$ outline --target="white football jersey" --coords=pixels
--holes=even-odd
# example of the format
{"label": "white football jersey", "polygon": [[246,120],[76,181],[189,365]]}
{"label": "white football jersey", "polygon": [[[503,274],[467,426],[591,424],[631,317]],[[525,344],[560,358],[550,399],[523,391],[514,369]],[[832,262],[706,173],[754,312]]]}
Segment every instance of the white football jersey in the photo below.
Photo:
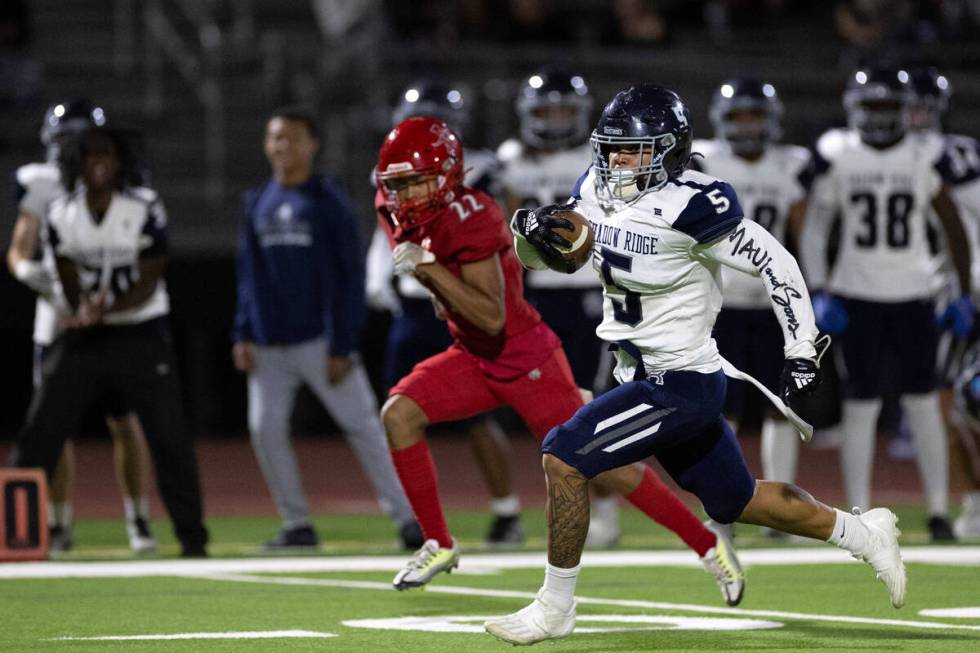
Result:
{"label": "white football jersey", "polygon": [[[589,218],[595,233],[594,269],[598,270],[604,293],[603,320],[595,333],[608,342],[628,341],[639,349],[647,372],[658,370],[689,370],[708,373],[721,369],[721,359],[711,332],[722,303],[720,268],[722,263],[759,274],[771,298],[770,305],[779,307],[777,317],[785,334],[785,355],[812,358],[816,332],[808,296],[798,266],[768,233],[752,223],[742,226],[742,211],[732,186],[703,173],[688,170],[657,191],[645,194],[631,203],[599,201],[594,186],[594,174],[591,170],[581,185],[577,209]],[[616,378],[623,382],[631,380],[635,364],[621,351],[617,353]]]}
{"label": "white football jersey", "polygon": [[[70,259],[78,265],[80,286],[84,292],[107,291],[111,300],[126,293],[139,278],[139,259],[141,255],[162,254],[166,248],[166,214],[156,191],[146,188],[131,188],[114,194],[105,216],[97,223],[91,214],[85,200],[84,187],[72,193],[63,195],[49,205],[46,216],[49,232],[49,242],[56,256]],[[105,315],[103,321],[107,324],[137,324],[169,313],[169,300],[164,281],[160,279],[152,296],[141,305],[126,310]]]}
{"label": "white football jersey", "polygon": [[[529,152],[524,144],[514,138],[499,145],[497,155],[502,165],[501,184],[503,191],[519,198],[524,208],[533,208],[567,201],[582,174],[591,165],[592,149],[588,143],[569,149],[552,152]],[[583,269],[571,275],[545,269],[528,271],[525,284],[531,288],[593,288],[597,287],[595,275]]]}
{"label": "white football jersey", "polygon": [[[704,156],[695,160],[697,167],[707,174],[725,180],[734,187],[746,218],[755,221],[768,231],[783,245],[787,242],[787,220],[790,207],[805,197],[808,189],[806,178],[811,155],[806,148],[787,144],[770,144],[758,160],[749,161],[734,154],[726,141],[719,139],[694,141],[692,150]],[[741,309],[770,309],[770,302],[764,287],[756,278],[727,267],[722,267],[724,306]]]}
{"label": "white football jersey", "polygon": [[[944,140],[937,135],[907,136],[897,144],[883,150],[876,149],[864,143],[854,129],[834,129],[825,133],[817,142],[816,177],[812,191],[811,203],[820,206],[824,212],[839,212],[842,218],[841,239],[836,262],[826,281],[827,288],[834,294],[867,301],[896,302],[932,298],[939,290],[934,258],[930,252],[927,231],[927,219],[932,200],[942,187],[942,177],[937,167],[943,158]],[[826,239],[827,233],[814,233],[813,237]]]}
{"label": "white football jersey", "polygon": [[[48,204],[66,192],[62,183],[60,170],[55,163],[31,163],[17,168],[15,175],[15,184],[18,197],[18,211],[37,217],[41,221],[40,238],[41,260],[45,270],[55,281],[54,286],[55,298],[60,292],[60,286],[57,282],[57,273],[51,251],[47,244],[47,229],[44,223],[44,218]],[[39,294],[36,300],[33,336],[33,342],[43,346],[49,346],[60,332],[59,324],[63,313],[51,300]]]}
{"label": "white football jersey", "polygon": [[[980,142],[968,136],[960,135],[945,135],[946,148],[944,159],[939,168],[946,182],[950,185],[952,197],[960,212],[963,225],[969,241],[971,257],[971,283],[974,302],[980,302]],[[936,264],[940,277],[940,282],[950,297],[957,297],[961,292],[958,276],[948,254],[939,219],[930,211],[930,218],[939,236],[939,248]]]}

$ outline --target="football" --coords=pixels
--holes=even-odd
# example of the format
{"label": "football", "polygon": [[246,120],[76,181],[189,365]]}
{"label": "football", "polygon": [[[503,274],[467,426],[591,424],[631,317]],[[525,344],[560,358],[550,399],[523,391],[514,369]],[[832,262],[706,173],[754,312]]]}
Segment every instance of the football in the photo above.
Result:
{"label": "football", "polygon": [[549,267],[559,272],[571,274],[582,268],[591,259],[594,242],[594,233],[588,220],[581,214],[572,210],[562,210],[552,214],[558,218],[563,218],[572,223],[572,229],[554,228],[554,233],[562,236],[572,243],[569,248],[561,247],[556,245],[556,249],[561,253],[561,258],[557,261],[549,263]]}

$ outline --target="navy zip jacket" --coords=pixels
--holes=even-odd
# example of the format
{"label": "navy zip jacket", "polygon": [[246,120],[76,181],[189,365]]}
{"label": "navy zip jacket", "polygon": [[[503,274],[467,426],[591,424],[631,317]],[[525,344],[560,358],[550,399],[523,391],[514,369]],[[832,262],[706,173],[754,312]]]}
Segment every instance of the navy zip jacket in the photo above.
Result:
{"label": "navy zip jacket", "polygon": [[364,262],[357,219],[349,199],[336,181],[323,176],[315,175],[299,186],[283,187],[273,179],[245,194],[244,213],[239,234],[237,261],[237,305],[232,336],[233,342],[252,341],[262,345],[289,345],[326,336],[332,355],[348,355],[358,349],[360,330],[365,315]]}

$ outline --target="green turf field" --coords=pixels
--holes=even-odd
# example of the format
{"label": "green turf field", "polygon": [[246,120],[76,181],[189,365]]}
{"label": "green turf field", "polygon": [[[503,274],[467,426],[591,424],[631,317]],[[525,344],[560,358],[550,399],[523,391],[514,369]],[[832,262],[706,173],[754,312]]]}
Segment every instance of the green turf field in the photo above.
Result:
{"label": "green turf field", "polygon": [[[180,562],[161,519],[155,526],[163,546],[162,556],[136,561],[127,554],[121,525],[116,522],[81,522],[76,530],[77,549],[56,563],[0,565],[0,651],[384,651],[437,653],[511,650],[481,631],[482,618],[517,610],[529,601],[541,581],[543,529],[538,511],[526,514],[530,543],[520,551],[501,553],[478,550],[485,516],[457,513],[449,520],[465,546],[461,572],[440,578],[426,591],[396,593],[388,584],[403,555],[394,549],[394,534],[384,518],[362,515],[321,519],[316,523],[326,545],[316,555],[286,557],[261,555],[255,545],[275,532],[275,519],[211,519],[213,560]],[[904,609],[891,609],[885,589],[866,566],[849,561],[836,549],[773,543],[751,528],[739,529],[738,544],[749,567],[746,597],[738,609],[725,608],[713,580],[697,567],[693,554],[679,552],[674,539],[624,510],[624,545],[587,561],[579,583],[579,631],[565,641],[536,645],[542,651],[769,651],[815,649],[834,651],[980,651],[980,546],[926,547],[921,513],[900,510],[906,537],[909,566],[909,596]],[[934,616],[922,610],[973,608],[962,616]],[[58,638],[128,638],[167,635],[167,640]]]}

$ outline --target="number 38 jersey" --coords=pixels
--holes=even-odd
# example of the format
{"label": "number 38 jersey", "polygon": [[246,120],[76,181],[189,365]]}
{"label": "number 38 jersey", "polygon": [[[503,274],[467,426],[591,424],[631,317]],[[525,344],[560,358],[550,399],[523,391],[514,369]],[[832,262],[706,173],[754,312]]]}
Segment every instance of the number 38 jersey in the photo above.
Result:
{"label": "number 38 jersey", "polygon": [[[139,279],[139,258],[164,256],[167,248],[165,211],[156,192],[148,188],[136,187],[114,193],[108,209],[99,223],[95,221],[87,205],[83,188],[62,196],[49,205],[46,216],[49,242],[55,256],[70,259],[78,268],[80,289],[87,293],[103,290],[107,292],[110,302],[126,293]],[[166,315],[169,311],[169,299],[164,282],[161,278],[149,299],[140,305],[104,316],[103,322],[114,325],[136,324]]]}
{"label": "number 38 jersey", "polygon": [[[746,218],[754,221],[771,233],[784,246],[787,241],[787,220],[790,207],[805,197],[808,189],[810,153],[806,148],[787,144],[771,144],[757,161],[749,161],[734,154],[726,140],[715,139],[694,141],[692,150],[704,156],[693,160],[699,171],[728,181],[736,191]],[[770,309],[770,301],[764,287],[756,278],[724,266],[722,274],[724,306],[728,308],[747,309]]]}
{"label": "number 38 jersey", "polygon": [[834,294],[867,301],[896,302],[930,298],[936,294],[938,281],[927,235],[927,218],[931,203],[943,184],[941,169],[945,166],[943,139],[937,136],[907,136],[898,143],[885,149],[877,149],[865,144],[855,130],[835,129],[824,134],[817,142],[814,169],[816,175],[810,203],[821,206],[825,215],[836,210],[842,217],[840,245],[836,263],[827,281],[827,288]]}
{"label": "number 38 jersey", "polygon": [[[640,349],[646,370],[688,370],[712,373],[720,368],[721,362],[711,331],[722,302],[719,263],[708,256],[700,257],[700,249],[732,231],[742,220],[742,210],[731,185],[702,173],[688,170],[656,192],[648,193],[629,203],[599,201],[596,196],[594,171],[590,170],[582,181],[577,209],[589,219],[595,235],[593,263],[603,286],[603,320],[596,332],[601,339],[611,342],[628,341]],[[618,352],[617,377],[621,382],[630,380],[629,362]]]}

